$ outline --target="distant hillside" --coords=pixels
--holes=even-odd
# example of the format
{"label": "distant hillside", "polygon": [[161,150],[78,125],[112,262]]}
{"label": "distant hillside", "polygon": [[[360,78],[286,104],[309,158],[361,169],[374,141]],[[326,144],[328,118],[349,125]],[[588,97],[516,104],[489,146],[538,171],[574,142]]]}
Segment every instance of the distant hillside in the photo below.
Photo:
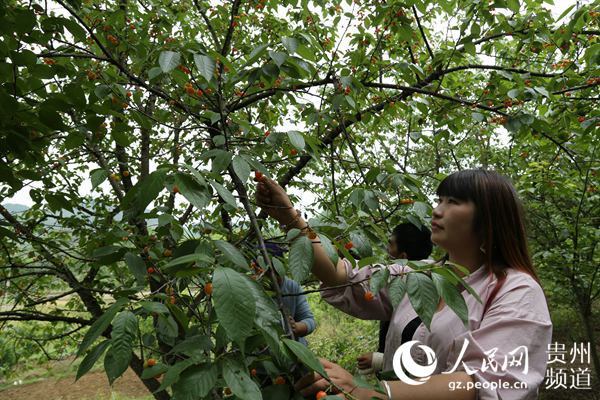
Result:
{"label": "distant hillside", "polygon": [[24,205],[12,203],[1,204],[12,214],[19,213],[21,213],[29,209],[29,207]]}
{"label": "distant hillside", "polygon": [[[14,215],[19,214],[29,209],[31,207],[20,204],[12,203],[6,203],[1,205],[6,208],[10,213]],[[147,220],[148,226],[156,226],[158,223],[158,219],[152,218]],[[50,218],[43,223],[45,225],[53,225],[57,222],[54,218]],[[122,216],[121,211],[115,216],[115,220],[120,220]],[[64,216],[68,216],[73,215],[69,211],[63,210]],[[0,215],[0,219],[4,219],[1,217]]]}

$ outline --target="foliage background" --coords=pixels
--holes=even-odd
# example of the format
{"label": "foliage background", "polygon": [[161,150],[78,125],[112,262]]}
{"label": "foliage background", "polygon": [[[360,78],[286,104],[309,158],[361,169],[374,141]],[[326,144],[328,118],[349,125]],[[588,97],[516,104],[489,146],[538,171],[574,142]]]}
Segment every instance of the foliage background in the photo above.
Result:
{"label": "foliage background", "polygon": [[[312,254],[309,242],[284,236],[272,221],[265,221],[253,199],[253,170],[272,177],[288,188],[321,237],[331,239],[330,254],[361,257],[364,263],[383,260],[388,233],[400,220],[428,224],[435,185],[453,170],[474,167],[494,168],[512,178],[529,211],[531,246],[556,324],[556,340],[597,342],[599,284],[598,161],[599,12],[597,2],[572,2],[561,16],[552,15],[546,2],[534,0],[442,1],[181,1],[12,1],[0,3],[0,317],[1,375],[10,376],[16,367],[78,353],[80,375],[102,363],[111,382],[130,367],[159,399],[221,396],[226,385],[239,397],[259,398],[259,388],[248,373],[257,366],[266,367],[273,382],[281,375],[290,381],[297,360],[310,364],[314,358],[283,341],[278,312],[266,299],[279,291],[263,278],[277,268],[300,281],[308,278]],[[312,302],[324,323],[311,344],[315,354],[329,356],[350,369],[360,345],[372,345],[371,325],[327,312]],[[438,290],[429,283],[419,314],[434,311],[438,296],[456,298],[455,290]],[[398,292],[412,281],[381,276],[371,282],[374,292],[386,285]],[[9,208],[6,201],[25,189],[35,205],[27,210]],[[291,246],[290,257],[268,252],[265,241]],[[271,385],[264,397],[286,397],[287,385]],[[595,379],[600,372],[597,347],[591,347]],[[260,349],[267,344],[274,353],[265,359]],[[355,245],[350,255],[343,245],[350,240]],[[155,378],[165,372],[168,385]],[[343,327],[344,336],[328,327]],[[160,364],[148,368],[150,357]]]}

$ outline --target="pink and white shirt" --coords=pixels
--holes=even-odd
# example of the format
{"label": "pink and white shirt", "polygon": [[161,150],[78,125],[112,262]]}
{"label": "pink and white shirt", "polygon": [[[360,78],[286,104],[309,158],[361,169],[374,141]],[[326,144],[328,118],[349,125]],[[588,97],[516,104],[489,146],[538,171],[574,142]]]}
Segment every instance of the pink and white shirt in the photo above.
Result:
{"label": "pink and white shirt", "polygon": [[[430,332],[422,322],[414,334],[412,340],[417,340],[433,349],[437,358],[436,374],[453,370],[458,360],[456,371],[467,371],[481,387],[478,391],[478,398],[484,400],[498,399],[509,400],[537,398],[538,389],[545,376],[547,357],[547,349],[552,337],[552,324],[542,288],[530,275],[511,268],[507,270],[506,280],[494,298],[484,316],[483,308],[498,279],[482,266],[464,279],[480,296],[482,304],[466,291],[462,292],[468,308],[468,330],[454,312],[446,305],[434,314]],[[322,298],[332,305],[350,315],[366,320],[391,320],[386,338],[383,371],[393,370],[392,357],[400,345],[403,330],[417,315],[406,295],[394,311],[386,288],[381,290],[372,301],[365,301],[364,294],[369,288],[369,280],[343,288],[324,290],[321,294]],[[349,283],[362,281],[370,276],[379,267],[352,268],[349,261],[344,259]],[[416,363],[427,365],[425,353],[414,345],[411,352]],[[388,267],[392,275],[410,271],[409,267],[395,264]],[[492,381],[508,387],[491,388]],[[497,360],[495,368],[488,361],[484,366],[484,360]],[[468,345],[459,358],[466,340]],[[524,345],[526,357],[519,356],[522,352]],[[502,367],[506,360],[508,365]]]}

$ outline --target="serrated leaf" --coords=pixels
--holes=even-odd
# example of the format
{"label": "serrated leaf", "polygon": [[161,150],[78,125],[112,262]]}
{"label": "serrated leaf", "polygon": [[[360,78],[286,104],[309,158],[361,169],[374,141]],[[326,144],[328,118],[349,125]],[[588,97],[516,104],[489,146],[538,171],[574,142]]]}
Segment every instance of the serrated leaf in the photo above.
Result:
{"label": "serrated leaf", "polygon": [[216,385],[218,376],[218,370],[216,366],[208,364],[191,367],[182,372],[177,382],[173,386],[173,400],[195,400],[205,398],[210,392],[212,388]]}
{"label": "serrated leaf", "polygon": [[296,341],[284,338],[283,341],[286,346],[295,354],[302,363],[314,371],[326,378],[329,378],[322,365],[314,354],[304,345]]}
{"label": "serrated leaf", "polygon": [[108,174],[106,170],[102,169],[97,169],[90,172],[90,177],[92,185],[92,190],[99,186],[99,185],[105,181],[108,176]]}
{"label": "serrated leaf", "polygon": [[245,338],[249,337],[252,333],[252,327],[256,312],[256,306],[253,302],[249,302],[247,297],[248,293],[252,289],[247,281],[247,277],[232,269],[218,266],[215,270],[213,280],[213,293],[212,295],[214,307],[219,321],[226,331],[229,337],[241,345],[242,345]]}
{"label": "serrated leaf", "polygon": [[534,90],[539,93],[548,98],[550,97],[550,95],[546,88],[540,86],[536,86],[535,88],[534,86]]}
{"label": "serrated leaf", "polygon": [[138,285],[145,285],[145,281],[147,270],[146,266],[143,260],[140,256],[135,254],[131,252],[127,252],[124,257],[129,270],[135,278]]}
{"label": "serrated leaf", "polygon": [[283,45],[288,51],[291,54],[295,53],[298,47],[298,40],[294,38],[290,37],[282,37],[281,40]]}
{"label": "serrated leaf", "polygon": [[148,72],[148,76],[149,80],[152,80],[163,73],[161,68],[159,67],[152,67]]}
{"label": "serrated leaf", "polygon": [[432,274],[432,279],[438,292],[444,301],[456,314],[461,320],[463,322],[464,326],[468,328],[468,309],[464,299],[458,288],[448,281],[447,278],[443,277],[434,270]]}
{"label": "serrated leaf", "polygon": [[372,256],[372,257],[361,258],[358,262],[358,264],[357,264],[359,268],[362,268],[368,265],[375,264],[379,259],[380,258],[376,256]]}
{"label": "serrated leaf", "polygon": [[105,313],[96,320],[87,331],[80,345],[77,353],[77,357],[81,356],[94,341],[108,328],[116,314],[120,311],[121,307],[129,301],[127,298],[119,298],[116,302],[107,309]]}
{"label": "serrated leaf", "polygon": [[261,44],[254,49],[252,50],[246,63],[246,65],[250,64],[256,61],[266,50],[269,46],[269,44]]}
{"label": "serrated leaf", "polygon": [[210,350],[212,347],[212,343],[209,336],[204,335],[197,335],[190,337],[179,343],[169,351],[170,354],[181,353],[191,356],[195,355],[198,356],[203,356],[202,352]]}
{"label": "serrated leaf", "polygon": [[404,280],[401,276],[395,276],[392,280],[388,288],[388,292],[390,299],[392,305],[394,309],[398,306],[404,297],[406,293],[406,284]]}
{"label": "serrated leaf", "polygon": [[113,327],[111,334],[111,346],[106,355],[104,361],[105,369],[110,385],[128,369],[132,354],[133,345],[137,330],[137,319],[133,313],[129,311],[123,311],[118,314],[112,323]]}
{"label": "serrated leaf", "polygon": [[235,156],[232,161],[232,166],[236,174],[240,179],[245,184],[250,174],[251,170],[249,165],[243,157],[239,156]]}
{"label": "serrated leaf", "polygon": [[229,387],[235,396],[243,400],[262,400],[260,389],[248,373],[244,365],[238,361],[230,358],[223,359],[222,365],[223,377],[227,386]]}
{"label": "serrated leaf", "polygon": [[193,206],[199,210],[204,209],[210,202],[210,193],[207,188],[208,187],[203,186],[193,177],[189,175],[181,173],[177,173],[175,176],[175,183],[178,187],[180,192]]}
{"label": "serrated leaf", "polygon": [[301,231],[302,230],[295,228],[293,228],[289,230],[286,235],[286,241],[290,242],[300,235]]}
{"label": "serrated leaf", "polygon": [[94,365],[97,361],[111,344],[110,340],[105,340],[93,348],[84,358],[80,364],[77,371],[76,377],[76,381],[89,372]]}
{"label": "serrated leaf", "polygon": [[213,242],[217,248],[224,254],[226,258],[232,262],[237,266],[244,269],[249,269],[247,260],[244,256],[235,246],[228,242],[220,240],[217,240]]}
{"label": "serrated leaf", "polygon": [[99,85],[94,88],[94,93],[99,99],[103,99],[112,93],[110,86],[102,84]]}
{"label": "serrated leaf", "polygon": [[286,53],[274,51],[269,51],[269,54],[271,58],[277,65],[279,68],[287,60],[288,56]]}
{"label": "serrated leaf", "polygon": [[168,73],[177,67],[180,63],[180,59],[181,57],[179,52],[167,51],[162,51],[159,56],[159,65],[161,69],[164,73]]}
{"label": "serrated leaf", "polygon": [[166,389],[177,382],[182,374],[182,372],[195,363],[193,358],[182,360],[169,367],[168,371],[165,374],[160,386],[154,393],[162,391]]}
{"label": "serrated leaf", "polygon": [[410,302],[414,309],[428,329],[430,328],[431,321],[439,303],[439,296],[435,286],[431,279],[426,274],[418,272],[409,273],[407,279],[407,290]]}
{"label": "serrated leaf", "polygon": [[377,294],[382,288],[386,286],[388,280],[390,275],[389,269],[384,267],[383,269],[376,272],[372,274],[370,281],[370,289],[373,294]]}
{"label": "serrated leaf", "polygon": [[215,188],[220,197],[228,204],[235,208],[237,208],[237,206],[235,198],[231,192],[229,190],[219,183],[214,181],[211,181],[211,185]]}
{"label": "serrated leaf", "polygon": [[321,242],[321,245],[327,254],[329,258],[332,262],[334,266],[336,266],[339,260],[339,256],[335,247],[329,238],[325,235],[321,233],[320,232],[318,237]]}
{"label": "serrated leaf", "polygon": [[179,257],[172,260],[163,267],[164,271],[172,267],[183,264],[193,263],[197,263],[204,264],[214,262],[213,258],[205,254],[201,253],[193,253],[195,254],[190,254]]}
{"label": "serrated leaf", "polygon": [[313,261],[313,249],[311,240],[305,236],[300,236],[290,245],[289,264],[289,268],[293,278],[298,282],[303,282],[310,274]]}
{"label": "serrated leaf", "polygon": [[304,150],[305,146],[305,141],[303,136],[300,132],[294,131],[288,131],[288,136],[292,145],[299,150]]}
{"label": "serrated leaf", "polygon": [[213,156],[211,168],[213,173],[217,174],[221,172],[226,170],[231,162],[233,157],[232,153],[219,149],[214,149],[210,151]]}
{"label": "serrated leaf", "polygon": [[163,374],[168,371],[169,367],[166,365],[162,363],[158,363],[158,364],[145,368],[144,369],[140,378],[143,379],[148,379],[156,377],[159,375]]}
{"label": "serrated leaf", "polygon": [[167,314],[169,313],[169,309],[167,308],[165,304],[157,302],[147,301],[142,301],[139,303],[146,312],[150,313]]}
{"label": "serrated leaf", "polygon": [[485,120],[485,116],[483,114],[476,112],[472,112],[472,117],[475,121],[482,122]]}
{"label": "serrated leaf", "polygon": [[201,75],[205,78],[207,82],[211,81],[213,77],[215,72],[216,66],[215,60],[211,57],[206,55],[194,54],[194,61],[197,68]]}

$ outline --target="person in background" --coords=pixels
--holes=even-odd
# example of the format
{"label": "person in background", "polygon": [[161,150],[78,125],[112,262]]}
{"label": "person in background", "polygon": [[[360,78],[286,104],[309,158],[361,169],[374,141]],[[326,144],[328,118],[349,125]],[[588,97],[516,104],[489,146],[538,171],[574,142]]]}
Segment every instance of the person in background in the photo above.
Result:
{"label": "person in background", "polygon": [[316,327],[316,323],[314,317],[307,300],[306,295],[302,294],[303,290],[301,286],[295,281],[287,277],[279,278],[280,284],[283,296],[283,304],[286,307],[290,317],[290,324],[297,341],[305,345],[308,344],[305,337],[313,332]]}
{"label": "person in background", "polygon": [[[433,246],[430,239],[431,233],[427,228],[423,227],[419,228],[408,222],[397,225],[394,229],[389,239],[387,249],[389,256],[393,259],[422,260],[428,258],[431,253]],[[390,323],[390,321],[380,321],[379,340],[377,352],[370,352],[361,354],[357,359],[359,370],[359,374],[364,375],[378,372],[382,370],[383,364],[383,354],[385,351],[385,342]]]}
{"label": "person in background", "polygon": [[[299,283],[287,277],[282,277],[276,272],[277,279],[281,289],[283,297],[283,303],[289,316],[289,321],[295,337],[297,341],[305,345],[308,344],[305,337],[313,332],[316,327],[316,323],[314,317],[307,300],[306,296],[302,294],[303,290]],[[274,256],[279,257],[283,256],[287,249],[278,244],[266,242],[265,245],[269,253]]]}

